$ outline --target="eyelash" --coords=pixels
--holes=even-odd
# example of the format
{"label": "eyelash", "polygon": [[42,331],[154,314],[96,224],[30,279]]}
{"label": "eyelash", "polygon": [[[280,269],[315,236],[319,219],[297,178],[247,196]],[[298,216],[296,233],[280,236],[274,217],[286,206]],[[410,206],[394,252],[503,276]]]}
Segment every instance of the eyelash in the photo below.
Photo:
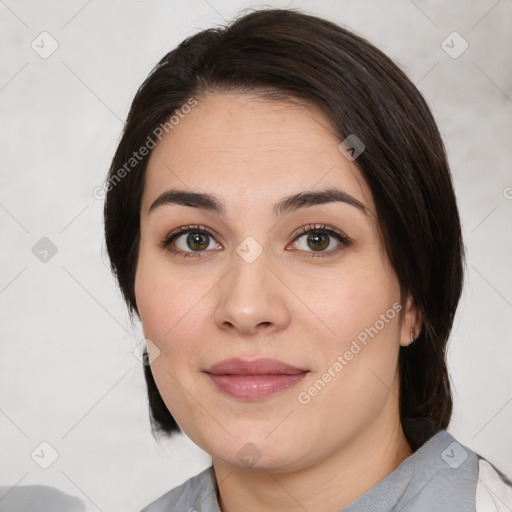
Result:
{"label": "eyelash", "polygon": [[[343,248],[352,245],[352,240],[347,235],[333,227],[322,224],[313,225],[309,224],[300,228],[299,232],[295,235],[292,243],[295,242],[303,236],[310,233],[324,233],[337,239],[340,244],[334,249],[327,251],[305,251],[305,257],[325,257],[337,252]],[[205,234],[215,239],[216,234],[205,226],[199,225],[190,225],[181,227],[167,235],[158,245],[175,255],[185,257],[201,257],[202,253],[209,252],[205,250],[201,251],[193,251],[187,252],[171,248],[172,242],[181,235],[191,233]]]}

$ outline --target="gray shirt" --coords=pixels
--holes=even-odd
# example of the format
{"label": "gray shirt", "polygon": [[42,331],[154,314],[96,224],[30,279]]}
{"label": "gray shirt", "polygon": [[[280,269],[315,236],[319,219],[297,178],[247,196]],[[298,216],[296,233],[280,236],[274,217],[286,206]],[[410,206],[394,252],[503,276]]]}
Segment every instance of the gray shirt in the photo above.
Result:
{"label": "gray shirt", "polygon": [[[468,448],[460,444],[447,432],[443,430],[437,433],[415,452],[401,463],[394,471],[346,507],[340,510],[340,512],[489,512],[512,512],[512,485],[495,468]],[[162,496],[140,512],[221,512],[218,501],[217,487],[213,465]],[[479,478],[479,472],[486,475],[485,481]]]}

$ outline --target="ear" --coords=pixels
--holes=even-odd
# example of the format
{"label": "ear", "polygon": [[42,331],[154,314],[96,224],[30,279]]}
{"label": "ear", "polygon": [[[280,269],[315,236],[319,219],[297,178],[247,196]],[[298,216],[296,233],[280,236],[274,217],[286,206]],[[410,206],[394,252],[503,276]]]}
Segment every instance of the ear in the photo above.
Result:
{"label": "ear", "polygon": [[418,309],[412,298],[408,297],[405,310],[403,317],[400,336],[400,346],[408,346],[412,343],[411,334],[415,341],[421,333],[422,323],[421,313]]}

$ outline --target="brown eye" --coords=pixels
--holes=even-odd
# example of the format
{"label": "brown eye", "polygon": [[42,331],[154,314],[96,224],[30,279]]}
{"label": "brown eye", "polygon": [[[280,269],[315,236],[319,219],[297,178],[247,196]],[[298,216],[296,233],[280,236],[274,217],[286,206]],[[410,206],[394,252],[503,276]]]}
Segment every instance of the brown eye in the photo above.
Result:
{"label": "brown eye", "polygon": [[341,243],[339,235],[325,231],[309,231],[301,235],[297,238],[295,243],[298,250],[309,252],[331,252],[325,250],[329,248],[329,250],[334,249]]}
{"label": "brown eye", "polygon": [[186,238],[186,243],[187,247],[194,251],[199,251],[206,250],[209,245],[209,235],[201,233],[190,233]]}
{"label": "brown eye", "polygon": [[327,256],[336,253],[340,250],[351,245],[352,240],[342,232],[334,228],[328,227],[324,225],[309,225],[302,228],[293,243],[298,251],[303,252],[305,256]]}
{"label": "brown eye", "polygon": [[315,251],[319,250],[323,250],[328,247],[330,242],[328,234],[322,233],[309,233],[307,236],[307,243],[310,248]]}
{"label": "brown eye", "polygon": [[215,242],[214,235],[202,227],[189,225],[178,229],[169,235],[161,242],[161,246],[174,254],[184,256],[199,256],[203,253],[212,249],[220,249],[223,247]]}

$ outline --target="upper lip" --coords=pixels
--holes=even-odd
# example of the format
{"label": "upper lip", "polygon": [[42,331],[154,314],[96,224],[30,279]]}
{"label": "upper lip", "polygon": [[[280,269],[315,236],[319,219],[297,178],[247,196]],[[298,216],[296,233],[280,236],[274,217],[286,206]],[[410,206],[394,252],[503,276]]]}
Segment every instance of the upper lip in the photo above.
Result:
{"label": "upper lip", "polygon": [[229,358],[216,363],[207,369],[206,373],[217,375],[270,375],[295,374],[302,373],[309,370],[302,369],[275,359],[263,358],[253,360],[249,360],[237,358]]}

